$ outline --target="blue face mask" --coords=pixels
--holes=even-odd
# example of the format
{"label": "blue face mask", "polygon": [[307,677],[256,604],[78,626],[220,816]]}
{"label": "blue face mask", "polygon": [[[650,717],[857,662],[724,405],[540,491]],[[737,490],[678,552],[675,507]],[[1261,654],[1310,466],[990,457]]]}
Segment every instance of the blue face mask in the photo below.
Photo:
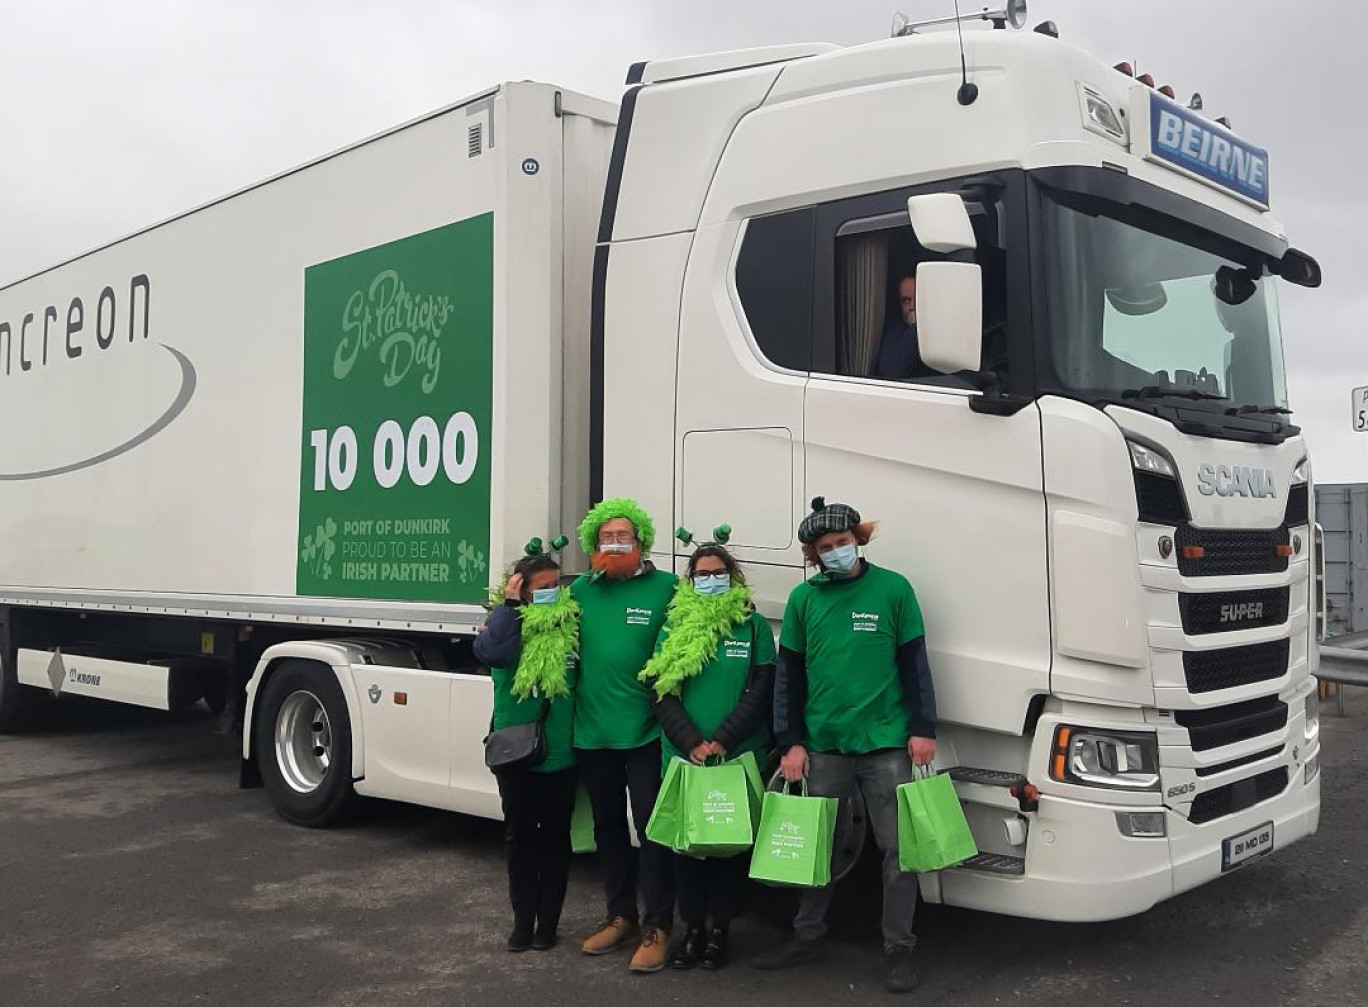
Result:
{"label": "blue face mask", "polygon": [[694,589],[698,593],[705,596],[718,596],[728,591],[731,585],[731,579],[728,573],[723,572],[712,575],[698,575],[693,578]]}
{"label": "blue face mask", "polygon": [[536,589],[531,592],[532,605],[543,605],[555,603],[558,597],[559,591],[559,587],[549,587],[551,588]]}
{"label": "blue face mask", "polygon": [[836,574],[846,574],[853,571],[858,561],[856,546],[849,544],[832,549],[828,552],[821,554],[820,558],[826,570]]}
{"label": "blue face mask", "polygon": [[600,544],[598,548],[601,553],[620,554],[626,554],[632,552],[634,546],[630,543],[605,542]]}

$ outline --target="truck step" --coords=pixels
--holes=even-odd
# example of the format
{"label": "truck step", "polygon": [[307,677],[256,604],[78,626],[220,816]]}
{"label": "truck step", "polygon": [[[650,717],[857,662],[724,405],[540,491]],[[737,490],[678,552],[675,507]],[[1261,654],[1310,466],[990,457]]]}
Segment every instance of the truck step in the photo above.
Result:
{"label": "truck step", "polygon": [[952,779],[958,782],[972,783],[986,786],[1008,788],[1021,778],[1016,774],[988,769],[960,766],[951,768],[947,771]]}
{"label": "truck step", "polygon": [[1023,858],[1006,855],[986,853],[981,853],[957,865],[963,869],[1000,875],[1021,876],[1025,874],[1025,862]]}

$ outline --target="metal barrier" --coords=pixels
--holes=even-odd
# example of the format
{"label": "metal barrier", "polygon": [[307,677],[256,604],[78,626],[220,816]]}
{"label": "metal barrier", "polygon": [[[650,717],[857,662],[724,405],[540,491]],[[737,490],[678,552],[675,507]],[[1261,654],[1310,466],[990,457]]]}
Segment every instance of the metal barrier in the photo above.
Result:
{"label": "metal barrier", "polygon": [[1368,651],[1343,647],[1322,646],[1320,648],[1320,666],[1316,676],[1320,681],[1336,683],[1336,713],[1340,716],[1344,715],[1343,685],[1368,687]]}

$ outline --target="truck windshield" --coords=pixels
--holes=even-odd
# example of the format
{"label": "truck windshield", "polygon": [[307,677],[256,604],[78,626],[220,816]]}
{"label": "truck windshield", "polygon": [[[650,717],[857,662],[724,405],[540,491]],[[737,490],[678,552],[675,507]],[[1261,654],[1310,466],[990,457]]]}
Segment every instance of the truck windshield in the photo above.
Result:
{"label": "truck windshield", "polygon": [[1094,200],[1079,200],[1075,206],[1050,196],[1042,200],[1047,247],[1050,359],[1053,372],[1045,384],[1089,400],[1210,399],[1245,413],[1282,413],[1286,406],[1284,364],[1274,282],[1261,253],[1156,214],[1141,214]]}

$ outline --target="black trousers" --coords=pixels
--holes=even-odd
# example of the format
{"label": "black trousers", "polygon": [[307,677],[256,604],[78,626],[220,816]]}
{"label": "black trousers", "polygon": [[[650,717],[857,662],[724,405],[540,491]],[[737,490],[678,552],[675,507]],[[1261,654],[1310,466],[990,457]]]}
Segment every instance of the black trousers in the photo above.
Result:
{"label": "black trousers", "polygon": [[516,920],[551,930],[557,929],[567,888],[571,854],[570,828],[575,801],[577,770],[570,768],[559,772],[541,773],[528,770],[517,770],[496,774],[504,815],[510,899]]}
{"label": "black trousers", "polygon": [[731,857],[701,859],[680,855],[675,855],[675,878],[679,915],[686,926],[696,929],[709,927],[727,928],[737,913],[743,889],[748,880],[749,858],[746,854]]}
{"label": "black trousers", "polygon": [[[636,749],[577,749],[581,777],[591,801],[599,860],[604,880],[608,916],[619,916],[651,926],[670,927],[673,917],[674,888],[673,851],[648,841],[645,832],[661,783],[661,751],[658,741]],[[627,816],[628,798],[640,846],[639,851],[631,845]],[[639,885],[645,911],[639,915],[637,900]]]}

